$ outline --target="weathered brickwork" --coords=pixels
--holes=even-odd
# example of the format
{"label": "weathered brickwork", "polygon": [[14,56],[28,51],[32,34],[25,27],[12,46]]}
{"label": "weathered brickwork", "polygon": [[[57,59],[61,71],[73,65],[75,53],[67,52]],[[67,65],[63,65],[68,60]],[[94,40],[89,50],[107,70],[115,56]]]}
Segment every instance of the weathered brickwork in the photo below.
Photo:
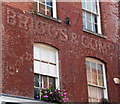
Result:
{"label": "weathered brickwork", "polygon": [[[93,57],[103,61],[105,63],[106,67],[108,94],[109,100],[112,102],[120,102],[119,95],[120,95],[119,86],[116,86],[113,81],[113,78],[117,76],[119,72],[118,49],[119,51],[118,42],[119,42],[118,35],[118,5],[113,3],[101,3],[101,13],[102,31],[105,36],[107,36],[107,39],[102,38],[86,32],[82,32],[82,8],[81,3],[57,3],[57,8],[59,19],[63,22],[59,23],[30,13],[33,8],[32,3],[3,3],[2,10],[3,8],[3,22],[2,20],[3,26],[2,49],[3,79],[3,93],[20,96],[34,97],[34,80],[33,57],[33,43],[43,43],[48,44],[55,47],[59,50],[60,76],[60,84],[61,88],[64,88],[68,90],[69,96],[70,101],[79,102],[88,102],[88,98],[87,81],[86,71],[85,58],[88,57]],[[65,20],[66,16],[70,18],[72,23],[71,27],[65,24]]]}

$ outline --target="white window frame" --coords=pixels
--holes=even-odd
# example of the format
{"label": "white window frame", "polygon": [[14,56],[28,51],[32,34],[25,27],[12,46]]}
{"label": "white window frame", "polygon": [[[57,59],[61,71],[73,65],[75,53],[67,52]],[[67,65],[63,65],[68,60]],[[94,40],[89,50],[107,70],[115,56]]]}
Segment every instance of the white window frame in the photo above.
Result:
{"label": "white window frame", "polygon": [[[35,68],[34,70],[34,74],[38,74],[40,76],[40,75],[47,76],[47,83],[48,81],[48,77],[54,77],[55,79],[55,85],[57,86],[54,86],[58,89],[60,89],[59,75],[59,62],[58,58],[59,60],[58,55],[58,50],[54,48],[51,46],[45,44],[39,43],[35,43],[34,46],[35,48],[35,46],[47,48],[48,50],[52,50],[56,51],[56,71],[57,69],[56,73],[56,77],[55,75],[53,76],[49,74],[44,74],[39,72],[35,72]],[[42,83],[42,89],[44,87]],[[39,87],[40,85],[40,80],[39,81]],[[38,78],[40,79],[40,77]],[[35,62],[35,59],[34,60]],[[43,84],[43,81],[42,82]],[[35,86],[34,87],[35,89]],[[36,86],[36,88],[37,88],[37,87]]]}
{"label": "white window frame", "polygon": [[[89,84],[87,82],[88,86],[96,87],[96,88],[102,88],[104,90],[104,97],[105,99],[108,99],[108,92],[107,92],[107,81],[106,81],[105,64],[102,62],[96,59],[88,57],[86,58],[86,61],[89,61],[89,62],[94,62],[94,63],[101,64],[103,69],[103,82],[104,82],[104,87],[98,85],[94,85],[94,84]],[[98,79],[97,79],[98,82]],[[90,66],[91,66],[91,65]],[[91,68],[91,67],[90,67]],[[92,77],[92,76],[91,77]]]}
{"label": "white window frame", "polygon": [[[83,7],[82,5],[82,10],[91,14],[93,14],[97,16],[97,29],[99,34],[102,34],[101,27],[101,22],[100,9],[99,0],[95,0],[97,1],[97,9],[98,13],[93,12],[84,8]],[[87,21],[85,25],[87,28]],[[93,31],[93,25],[92,27],[92,33]],[[86,17],[86,12],[85,14],[85,19]],[[92,15],[91,17],[91,22],[92,20]],[[87,7],[86,4],[85,6]],[[85,29],[87,29],[86,27]],[[85,2],[86,2],[86,1],[85,0]]]}
{"label": "white window frame", "polygon": [[[52,4],[53,12],[52,16],[53,14],[53,18],[57,18],[57,11],[56,4],[56,0],[52,0]],[[41,4],[43,3],[39,1],[41,0],[34,0],[34,2],[37,2],[37,12],[39,12],[39,3],[41,3]],[[46,0],[44,0],[45,2],[45,15],[47,15],[46,10]]]}

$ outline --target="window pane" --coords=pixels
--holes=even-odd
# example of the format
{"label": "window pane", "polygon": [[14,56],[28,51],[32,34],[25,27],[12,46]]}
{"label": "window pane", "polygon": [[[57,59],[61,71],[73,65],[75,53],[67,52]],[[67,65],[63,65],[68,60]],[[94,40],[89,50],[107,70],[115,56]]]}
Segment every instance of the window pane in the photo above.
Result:
{"label": "window pane", "polygon": [[96,32],[97,34],[97,24],[93,24],[93,32]]}
{"label": "window pane", "polygon": [[57,76],[56,70],[56,66],[51,64],[49,64],[49,75],[56,76]]}
{"label": "window pane", "polygon": [[47,14],[48,16],[52,16],[53,12],[53,9],[51,7],[47,7]]}
{"label": "window pane", "polygon": [[47,76],[42,76],[43,86],[43,87],[47,87],[48,85],[47,80]]}
{"label": "window pane", "polygon": [[39,94],[40,96],[39,92],[39,89],[38,88],[34,88],[34,97],[35,99],[39,99],[40,98]]}
{"label": "window pane", "polygon": [[88,61],[86,61],[86,65],[87,75],[87,81],[90,85],[91,83],[91,76],[92,74],[90,70],[90,62]]}
{"label": "window pane", "polygon": [[91,72],[87,72],[87,83],[90,84],[91,84],[91,77],[92,73]]}
{"label": "window pane", "polygon": [[97,16],[96,15],[92,15],[92,21],[93,23],[97,23]]}
{"label": "window pane", "polygon": [[45,48],[41,47],[41,60],[43,61],[47,61],[48,63],[48,50]]}
{"label": "window pane", "polygon": [[88,97],[91,98],[92,97],[91,92],[92,94],[91,90],[91,86],[88,86]]}
{"label": "window pane", "polygon": [[87,12],[86,13],[86,18],[90,23],[91,19],[91,14]]}
{"label": "window pane", "polygon": [[102,88],[98,88],[98,98],[100,101],[103,97],[104,98],[103,94],[104,95],[103,93],[103,89]]}
{"label": "window pane", "polygon": [[49,50],[48,54],[49,52],[49,62],[56,63],[56,51]]}
{"label": "window pane", "polygon": [[96,73],[97,75],[96,63],[92,62],[91,61],[91,65],[92,73]]}
{"label": "window pane", "polygon": [[83,28],[86,29],[86,22],[83,18]]}
{"label": "window pane", "polygon": [[45,14],[45,5],[44,5],[40,3],[39,4],[39,12],[43,14]]}
{"label": "window pane", "polygon": [[97,74],[93,73],[92,74],[92,84],[98,85],[97,80]]}
{"label": "window pane", "polygon": [[97,2],[93,2],[92,5],[92,11],[96,13],[97,13]]}
{"label": "window pane", "polygon": [[82,8],[85,8],[85,0],[82,0]]}
{"label": "window pane", "polygon": [[48,63],[45,63],[41,62],[41,66],[40,73],[43,74],[48,75],[49,73],[49,67]]}
{"label": "window pane", "polygon": [[87,72],[90,72],[90,62],[88,61],[86,61],[86,66]]}
{"label": "window pane", "polygon": [[97,74],[96,63],[92,62],[91,63],[92,75],[92,84],[98,85],[97,84]]}
{"label": "window pane", "polygon": [[49,84],[52,84],[53,87],[55,87],[55,78],[53,77],[49,77]]}
{"label": "window pane", "polygon": [[103,71],[102,66],[101,64],[96,65],[98,66],[98,74],[103,75]]}
{"label": "window pane", "polygon": [[87,0],[86,4],[87,2],[87,10],[91,11],[91,2],[90,1],[92,0]]}
{"label": "window pane", "polygon": [[40,60],[40,50],[38,46],[34,46],[34,59],[36,59]]}
{"label": "window pane", "polygon": [[96,98],[97,100],[97,88],[96,87],[92,87],[91,85],[90,90],[91,90],[90,93],[91,91],[91,96],[92,98]]}
{"label": "window pane", "polygon": [[85,11],[82,11],[82,14],[84,20],[85,18]]}
{"label": "window pane", "polygon": [[34,75],[34,85],[35,87],[39,87],[39,75],[35,74]]}
{"label": "window pane", "polygon": [[103,76],[102,75],[98,75],[99,86],[103,86]]}
{"label": "window pane", "polygon": [[88,22],[87,20],[87,29],[91,31],[92,31],[92,26],[91,22]]}
{"label": "window pane", "polygon": [[40,62],[39,61],[35,61],[34,59],[34,72],[36,73],[40,73]]}

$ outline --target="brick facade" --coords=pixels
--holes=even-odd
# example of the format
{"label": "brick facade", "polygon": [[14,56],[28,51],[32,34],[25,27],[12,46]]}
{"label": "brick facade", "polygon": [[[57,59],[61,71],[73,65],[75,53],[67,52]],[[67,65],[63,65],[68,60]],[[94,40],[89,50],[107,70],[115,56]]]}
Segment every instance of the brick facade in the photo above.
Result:
{"label": "brick facade", "polygon": [[[100,3],[101,14],[102,34],[106,36],[107,38],[100,37],[88,32],[81,30],[83,29],[82,16],[82,4],[77,2],[75,3],[69,3],[57,2],[57,14],[59,18],[62,22],[61,23],[33,14],[30,13],[31,10],[34,10],[33,3],[2,3],[2,52],[3,78],[2,93],[7,94],[19,96],[23,96],[27,97],[34,98],[34,80],[33,57],[33,43],[43,43],[51,45],[59,50],[59,55],[60,77],[60,84],[61,88],[64,88],[68,90],[69,97],[70,101],[77,102],[88,102],[87,78],[86,74],[86,70],[85,57],[92,57],[101,60],[105,63],[106,67],[107,83],[108,93],[108,97],[111,102],[120,102],[119,96],[120,94],[120,87],[114,84],[113,79],[115,77],[119,74],[120,76],[120,70],[119,72],[120,67],[119,58],[119,49],[118,45],[120,44],[118,30],[119,30],[118,25],[118,18],[119,20],[118,11],[118,3],[104,2]],[[65,17],[69,17],[72,23],[71,27],[65,23]]]}

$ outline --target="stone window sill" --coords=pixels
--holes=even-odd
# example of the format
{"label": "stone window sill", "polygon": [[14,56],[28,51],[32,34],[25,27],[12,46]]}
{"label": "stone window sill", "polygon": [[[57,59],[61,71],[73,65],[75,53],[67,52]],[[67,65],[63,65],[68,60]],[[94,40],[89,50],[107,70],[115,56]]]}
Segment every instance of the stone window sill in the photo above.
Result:
{"label": "stone window sill", "polygon": [[101,34],[90,31],[86,29],[83,29],[83,32],[86,32],[94,35],[102,38],[106,39],[107,37]]}
{"label": "stone window sill", "polygon": [[59,23],[61,23],[61,20],[54,18],[50,16],[45,15],[41,13],[35,11],[35,14],[39,16],[44,17],[51,20],[55,21]]}

